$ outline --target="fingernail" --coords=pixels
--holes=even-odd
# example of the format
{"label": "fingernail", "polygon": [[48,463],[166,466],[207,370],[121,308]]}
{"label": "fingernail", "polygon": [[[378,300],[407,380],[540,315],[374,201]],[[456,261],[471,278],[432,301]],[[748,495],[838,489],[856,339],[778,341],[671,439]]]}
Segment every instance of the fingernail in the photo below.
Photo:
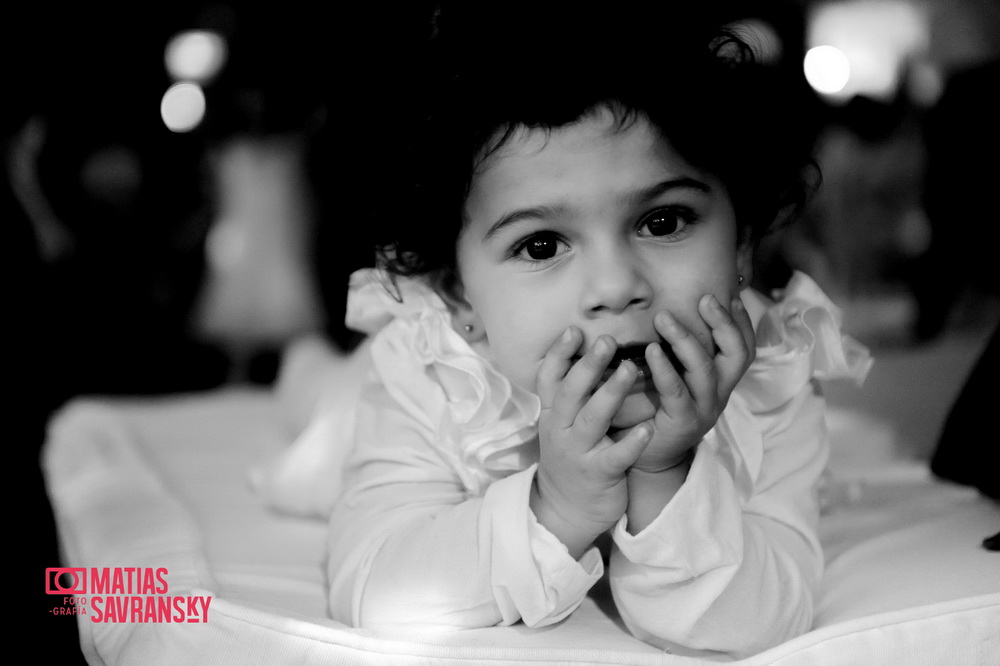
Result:
{"label": "fingernail", "polygon": [[565,330],[561,338],[562,342],[566,343],[570,342],[573,338],[574,334],[574,329],[571,327]]}
{"label": "fingernail", "polygon": [[745,309],[742,299],[738,296],[733,298],[731,306],[733,310],[737,310],[741,311]]}
{"label": "fingernail", "polygon": [[609,354],[612,350],[611,344],[604,337],[600,337],[595,343],[594,348],[595,353],[601,355]]}
{"label": "fingernail", "polygon": [[710,294],[708,297],[708,307],[713,311],[717,313],[725,311],[715,296]]}
{"label": "fingernail", "polygon": [[664,311],[656,315],[661,318],[662,326],[667,329],[668,332],[675,335],[679,335],[682,331],[674,318],[668,312]]}
{"label": "fingernail", "polygon": [[652,435],[652,430],[647,424],[642,424],[637,427],[637,437],[641,440],[649,439]]}

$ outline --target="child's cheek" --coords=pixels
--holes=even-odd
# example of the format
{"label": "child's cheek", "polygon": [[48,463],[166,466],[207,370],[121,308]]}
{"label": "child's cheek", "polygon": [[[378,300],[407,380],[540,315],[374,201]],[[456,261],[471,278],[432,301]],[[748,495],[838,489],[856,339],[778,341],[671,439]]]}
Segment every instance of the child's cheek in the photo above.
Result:
{"label": "child's cheek", "polygon": [[537,376],[542,360],[541,355],[534,362],[531,356],[522,350],[521,353],[513,353],[512,349],[504,346],[494,346],[487,357],[498,370],[512,383],[523,389],[533,393],[537,393]]}
{"label": "child's cheek", "polygon": [[526,364],[518,368],[513,372],[504,372],[505,376],[514,384],[527,391],[537,395],[538,391],[538,373],[541,363],[530,365]]}

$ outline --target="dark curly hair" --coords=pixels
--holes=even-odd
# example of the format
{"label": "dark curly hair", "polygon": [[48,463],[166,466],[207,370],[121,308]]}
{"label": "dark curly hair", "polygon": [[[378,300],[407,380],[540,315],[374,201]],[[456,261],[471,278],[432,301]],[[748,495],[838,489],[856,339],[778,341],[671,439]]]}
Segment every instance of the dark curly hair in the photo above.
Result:
{"label": "dark curly hair", "polygon": [[420,110],[404,162],[410,187],[404,192],[406,213],[377,220],[376,257],[391,273],[404,276],[431,275],[447,283],[454,279],[456,242],[463,226],[463,208],[476,168],[522,127],[550,130],[573,123],[598,107],[610,109],[620,129],[646,117],[688,163],[714,174],[725,185],[733,203],[742,239],[754,241],[804,205],[810,191],[812,135],[805,121],[802,91],[775,68],[757,63],[749,46],[723,27],[721,15],[671,2],[593,6],[580,3],[535,2],[521,6],[508,1],[498,5],[472,2],[439,5],[433,20],[421,66],[422,75],[413,100]]}

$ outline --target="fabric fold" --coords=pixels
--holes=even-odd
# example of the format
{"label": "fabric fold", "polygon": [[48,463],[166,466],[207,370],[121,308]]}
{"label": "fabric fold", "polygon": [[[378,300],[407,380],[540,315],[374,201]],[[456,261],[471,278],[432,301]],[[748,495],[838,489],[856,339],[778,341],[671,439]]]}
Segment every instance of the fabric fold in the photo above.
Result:
{"label": "fabric fold", "polygon": [[452,461],[472,495],[481,495],[491,482],[523,467],[537,455],[536,426],[541,406],[537,397],[513,384],[473,349],[453,328],[450,313],[444,301],[420,280],[396,279],[394,293],[384,272],[377,269],[363,269],[352,274],[348,301],[347,326],[376,336],[371,346],[376,371],[389,392],[415,418],[426,423],[440,435],[434,443]]}
{"label": "fabric fold", "polygon": [[[756,327],[757,352],[755,361],[737,387],[736,392],[743,396],[753,414],[777,409],[799,392],[813,378],[823,380],[850,379],[860,386],[874,363],[866,347],[841,331],[842,312],[823,292],[813,280],[803,273],[796,271],[785,289],[779,292],[777,301],[765,305],[764,313]],[[763,300],[761,296],[753,292],[744,292],[744,299]]]}
{"label": "fabric fold", "polygon": [[483,511],[491,516],[492,542],[513,555],[524,553],[530,554],[531,568],[511,564],[517,557],[499,559],[492,568],[490,582],[505,625],[521,619],[527,626],[543,626],[563,619],[579,606],[588,591],[604,573],[603,563],[597,548],[591,547],[578,561],[573,559],[560,541],[537,522],[527,503],[536,467],[532,466],[526,470],[510,476],[490,487],[484,498]]}

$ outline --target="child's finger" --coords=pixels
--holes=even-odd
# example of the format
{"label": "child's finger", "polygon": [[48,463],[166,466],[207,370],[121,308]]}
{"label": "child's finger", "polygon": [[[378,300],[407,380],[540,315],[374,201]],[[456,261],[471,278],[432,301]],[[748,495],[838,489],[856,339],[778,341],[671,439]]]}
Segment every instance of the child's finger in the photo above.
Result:
{"label": "child's finger", "polygon": [[730,310],[734,320],[743,337],[749,353],[747,363],[748,367],[755,360],[756,350],[756,338],[752,320],[740,297],[737,296],[733,298]]}
{"label": "child's finger", "polygon": [[693,405],[693,399],[686,384],[659,344],[652,343],[646,348],[645,357],[652,373],[653,382],[660,397],[661,406],[671,417],[681,417],[691,410]]}
{"label": "child's finger", "polygon": [[614,372],[593,394],[580,409],[573,424],[573,431],[576,439],[582,443],[589,443],[592,447],[608,433],[612,420],[624,402],[638,375],[638,370],[634,363],[626,360],[622,362]]}
{"label": "child's finger", "polygon": [[721,305],[714,295],[708,294],[699,301],[699,311],[703,319],[709,327],[719,351],[715,359],[720,392],[728,395],[746,369],[750,354],[744,335],[732,314]]}
{"label": "child's finger", "polygon": [[647,423],[642,423],[631,429],[625,437],[602,448],[597,454],[610,472],[617,474],[621,474],[634,465],[650,442],[653,432],[652,426]]}
{"label": "child's finger", "polygon": [[540,400],[542,410],[551,410],[559,384],[563,379],[571,366],[571,361],[574,355],[578,350],[583,340],[582,332],[577,327],[569,327],[552,345],[543,359],[537,375],[537,390]]}
{"label": "child's finger", "polygon": [[611,336],[601,335],[583,357],[571,366],[558,386],[553,399],[552,410],[555,425],[562,428],[572,427],[578,414],[600,381],[613,357],[617,344]]}
{"label": "child's finger", "polygon": [[666,311],[661,311],[654,319],[654,325],[670,346],[675,355],[685,368],[683,380],[694,401],[700,405],[716,400],[717,377],[714,362],[700,342],[678,321]]}

